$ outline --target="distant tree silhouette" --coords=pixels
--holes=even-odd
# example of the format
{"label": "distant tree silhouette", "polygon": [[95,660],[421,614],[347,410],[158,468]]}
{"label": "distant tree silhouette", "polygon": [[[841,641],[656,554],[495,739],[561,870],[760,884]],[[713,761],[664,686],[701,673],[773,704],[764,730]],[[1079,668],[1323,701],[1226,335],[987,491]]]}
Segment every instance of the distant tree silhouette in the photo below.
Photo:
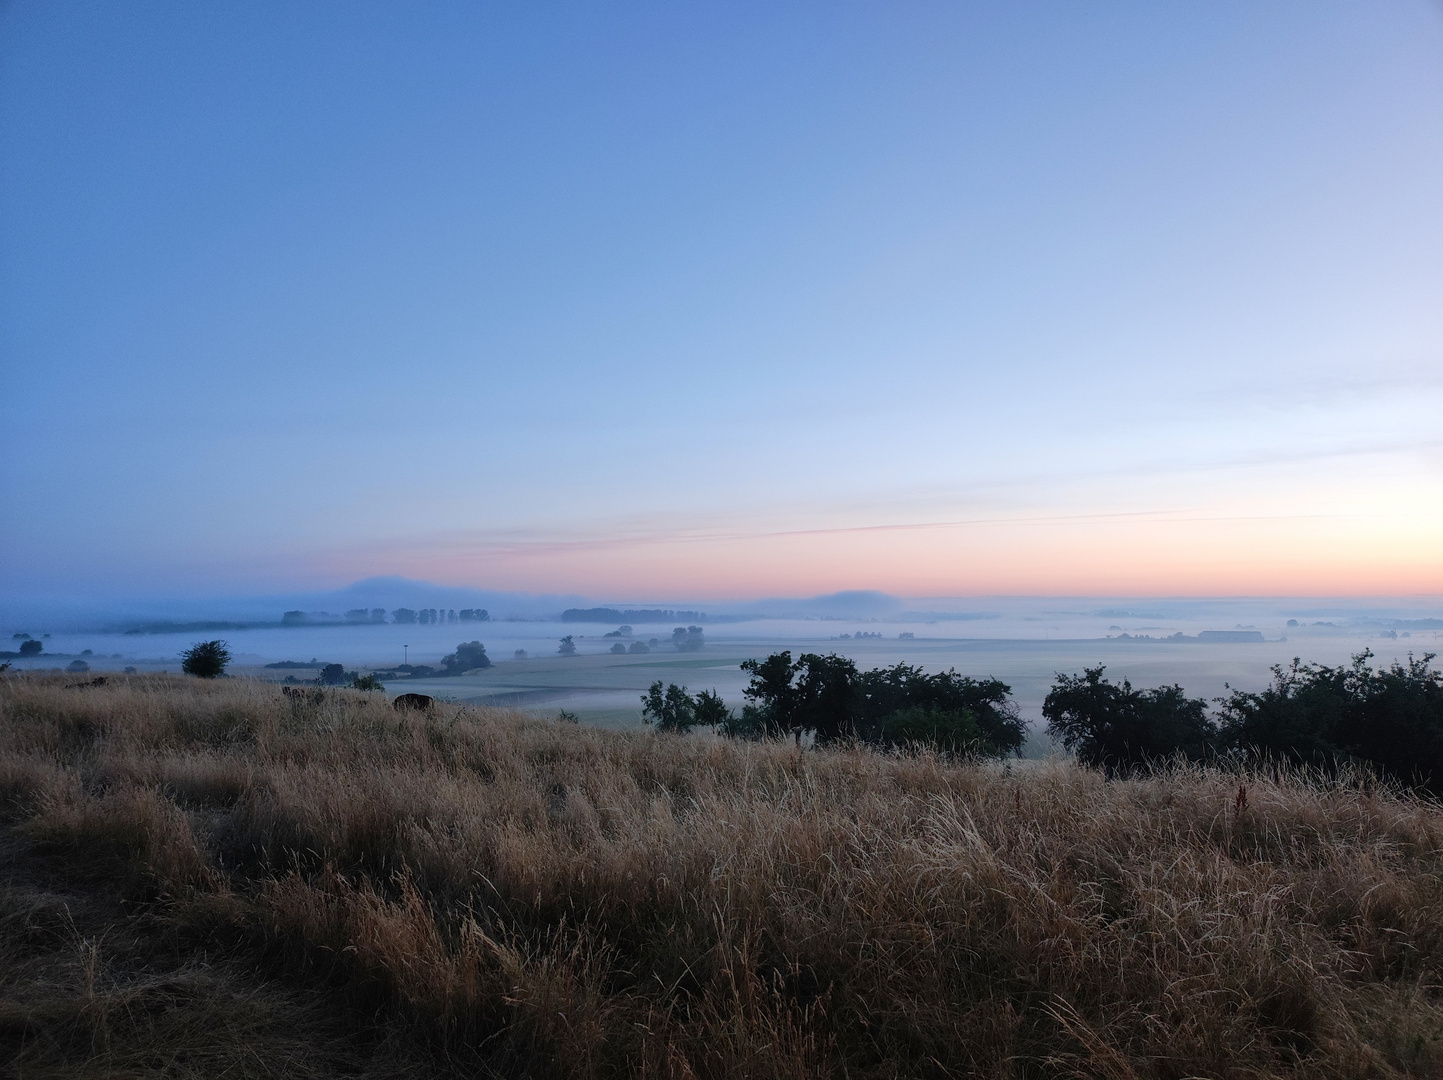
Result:
{"label": "distant tree silhouette", "polygon": [[704,647],[704,632],[702,627],[693,625],[685,627],[678,627],[674,629],[671,640],[674,647],[680,651],[698,651]]}
{"label": "distant tree silhouette", "polygon": [[568,635],[561,638],[559,646],[557,651],[559,655],[566,656],[573,656],[577,655],[577,650],[572,635]]}
{"label": "distant tree silhouette", "polygon": [[39,640],[33,639],[22,641],[18,649],[20,657],[31,657],[40,655],[43,651],[43,643]]}
{"label": "distant tree silhouette", "polygon": [[454,652],[442,658],[441,663],[444,672],[449,675],[458,675],[465,671],[480,668],[488,668],[492,665],[484,646],[479,640],[467,643],[459,643]]}

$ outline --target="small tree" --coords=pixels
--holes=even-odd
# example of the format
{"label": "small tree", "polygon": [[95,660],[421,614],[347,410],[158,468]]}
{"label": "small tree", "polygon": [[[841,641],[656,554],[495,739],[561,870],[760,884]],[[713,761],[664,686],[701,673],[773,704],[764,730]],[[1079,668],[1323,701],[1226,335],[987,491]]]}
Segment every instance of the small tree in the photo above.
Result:
{"label": "small tree", "polygon": [[232,658],[226,642],[219,640],[198,642],[182,653],[182,669],[185,673],[202,678],[215,678],[221,676]]}
{"label": "small tree", "polygon": [[559,646],[557,651],[559,655],[566,656],[573,656],[577,655],[577,650],[572,635],[568,635],[561,638]]}
{"label": "small tree", "polygon": [[655,724],[658,730],[684,734],[697,724],[695,700],[687,693],[686,688],[673,683],[663,689],[663,682],[657,681],[651,685],[647,694],[642,697],[643,709],[643,721],[648,724]]}
{"label": "small tree", "polygon": [[345,685],[347,674],[342,665],[338,663],[325,664],[320,670],[318,680],[321,685],[336,686]]}
{"label": "small tree", "polygon": [[43,650],[43,643],[39,640],[28,640],[22,641],[19,648],[19,655],[22,657],[31,657],[40,655]]}
{"label": "small tree", "polygon": [[378,677],[373,672],[362,676],[356,673],[350,686],[354,689],[365,691],[384,691],[384,686]]}
{"label": "small tree", "polygon": [[731,711],[714,689],[710,691],[702,690],[694,697],[693,714],[697,726],[709,727],[715,730],[724,730],[732,718]]}

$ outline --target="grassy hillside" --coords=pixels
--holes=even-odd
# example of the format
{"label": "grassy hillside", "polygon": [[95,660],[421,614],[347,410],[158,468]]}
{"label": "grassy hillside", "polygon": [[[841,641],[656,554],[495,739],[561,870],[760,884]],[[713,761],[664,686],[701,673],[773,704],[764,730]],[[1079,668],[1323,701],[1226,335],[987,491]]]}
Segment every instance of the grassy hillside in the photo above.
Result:
{"label": "grassy hillside", "polygon": [[31,675],[0,680],[0,1059],[16,1077],[228,1076],[1098,1077],[1443,1076],[1443,810],[1371,785],[1193,771],[1115,784],[1069,764],[1009,769],[913,757],[593,730],[460,706],[398,716],[379,696],[337,691],[320,704],[291,704],[271,684],[144,677],[88,688]]}

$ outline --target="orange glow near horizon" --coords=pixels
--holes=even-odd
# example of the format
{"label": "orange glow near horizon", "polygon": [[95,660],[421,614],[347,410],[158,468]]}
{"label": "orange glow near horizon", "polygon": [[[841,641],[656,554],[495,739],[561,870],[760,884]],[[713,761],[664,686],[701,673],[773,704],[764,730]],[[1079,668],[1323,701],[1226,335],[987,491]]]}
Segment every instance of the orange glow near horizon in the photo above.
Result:
{"label": "orange glow near horizon", "polygon": [[780,531],[737,536],[705,535],[501,543],[458,538],[444,543],[402,547],[329,566],[330,571],[360,577],[378,569],[453,584],[529,592],[572,592],[611,596],[743,599],[774,595],[815,595],[847,589],[875,589],[899,595],[1417,595],[1443,593],[1443,532],[1415,518],[1318,517],[1243,518],[1124,517]]}

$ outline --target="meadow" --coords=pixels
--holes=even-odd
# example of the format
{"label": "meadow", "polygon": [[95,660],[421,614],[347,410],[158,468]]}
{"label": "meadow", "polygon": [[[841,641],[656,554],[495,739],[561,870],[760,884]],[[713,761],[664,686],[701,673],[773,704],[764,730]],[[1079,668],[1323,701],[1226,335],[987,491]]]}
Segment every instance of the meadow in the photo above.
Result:
{"label": "meadow", "polygon": [[0,1060],[15,1077],[1043,1077],[1379,1077],[1443,1075],[1443,807],[1357,775],[1182,767],[1115,782],[1069,762],[968,763],[928,755],[602,730],[458,703],[398,714],[381,695],[340,690],[294,702],[259,680],[110,675],[103,686],[61,675],[0,678]]}

